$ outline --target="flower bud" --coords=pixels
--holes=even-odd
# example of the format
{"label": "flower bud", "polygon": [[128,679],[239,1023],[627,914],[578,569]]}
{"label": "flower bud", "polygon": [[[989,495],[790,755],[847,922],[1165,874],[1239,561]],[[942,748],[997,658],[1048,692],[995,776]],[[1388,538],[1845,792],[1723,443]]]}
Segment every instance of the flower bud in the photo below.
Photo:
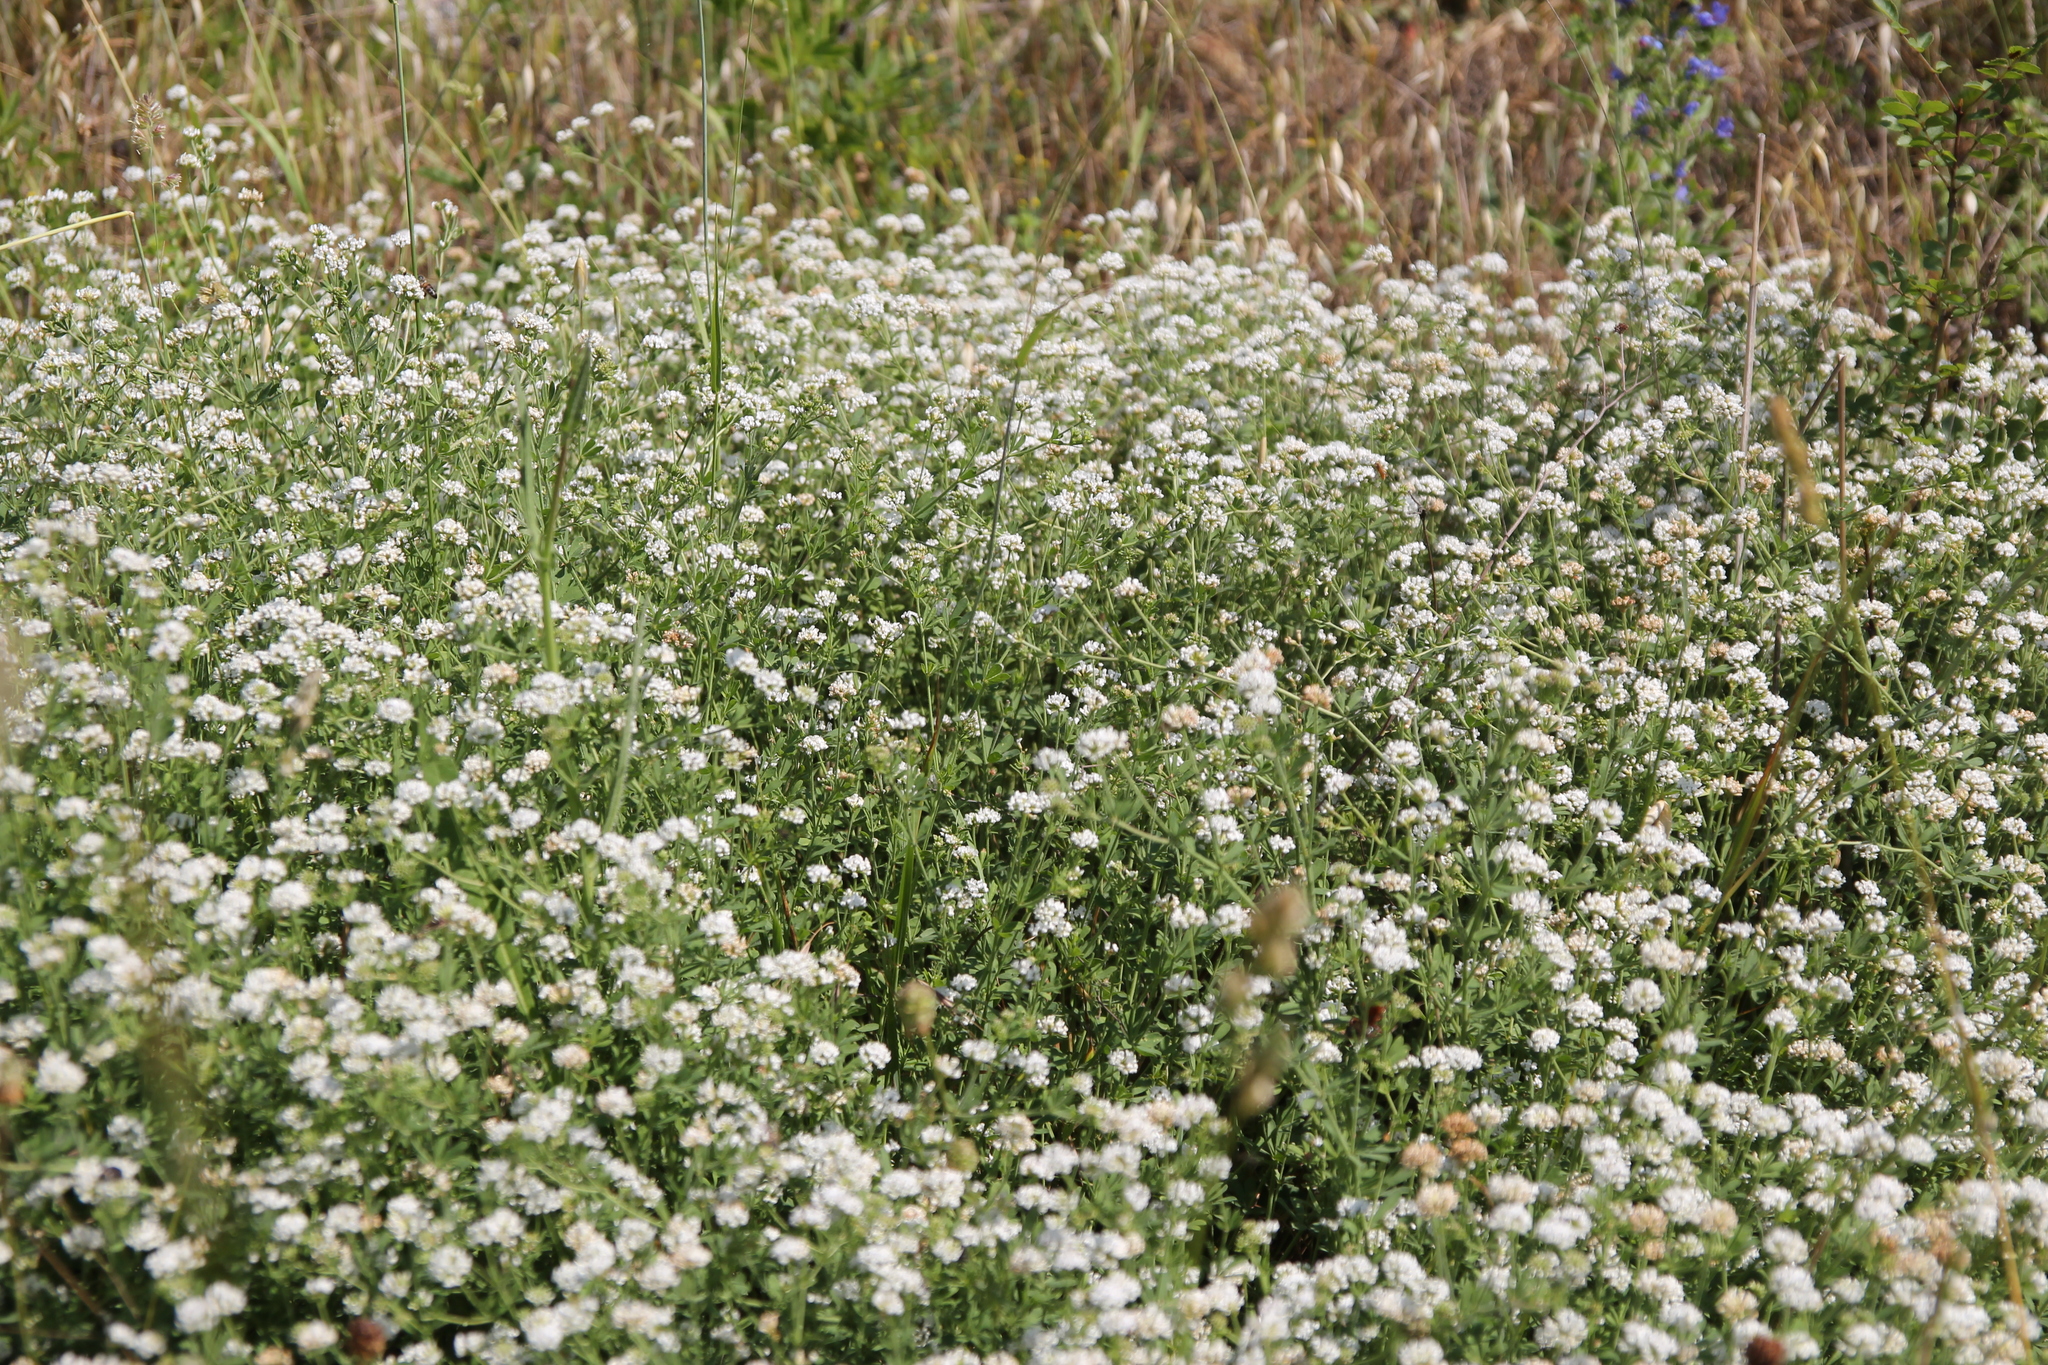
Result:
{"label": "flower bud", "polygon": [[28,1073],[26,1065],[20,1058],[9,1052],[0,1063],[0,1107],[13,1108],[23,1103],[26,1097],[26,1084]]}
{"label": "flower bud", "polygon": [[1256,963],[1264,974],[1276,977],[1292,976],[1299,964],[1293,941],[1306,924],[1308,917],[1307,899],[1298,885],[1285,883],[1271,889],[1261,897],[1247,932],[1260,949]]}
{"label": "flower bud", "polygon": [[913,980],[902,987],[898,993],[899,1013],[904,1026],[909,1032],[920,1038],[929,1038],[935,1023],[939,998],[928,984],[920,980]]}
{"label": "flower bud", "polygon": [[1285,1039],[1262,1041],[1245,1060],[1231,1102],[1233,1114],[1240,1122],[1255,1118],[1273,1106],[1278,1096],[1278,1081],[1286,1073],[1290,1059]]}

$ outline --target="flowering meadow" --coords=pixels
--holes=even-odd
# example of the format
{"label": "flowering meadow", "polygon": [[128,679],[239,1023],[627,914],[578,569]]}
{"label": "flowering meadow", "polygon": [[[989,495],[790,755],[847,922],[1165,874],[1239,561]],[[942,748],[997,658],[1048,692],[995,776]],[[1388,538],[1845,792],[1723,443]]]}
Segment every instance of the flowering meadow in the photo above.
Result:
{"label": "flowering meadow", "polygon": [[1568,277],[1533,288],[1496,255],[1434,269],[1368,253],[1342,302],[1250,221],[1167,255],[1148,204],[1087,221],[1078,253],[996,246],[966,194],[910,185],[910,211],[867,219],[782,213],[764,170],[741,211],[698,204],[608,218],[556,180],[540,212],[460,246],[453,210],[374,191],[330,224],[275,208],[250,135],[194,127],[185,184],[162,177],[0,206],[8,314],[0,319],[0,1332],[24,1361],[912,1362],[981,1365],[2029,1360],[2048,1287],[2048,951],[2039,835],[2048,788],[2039,436],[2048,358],[1982,334],[1957,380],[1910,407],[1870,382],[1885,329],[1824,299],[1822,263],[1789,258],[1758,285],[1751,352],[1745,271],[1609,216],[1588,229]]}

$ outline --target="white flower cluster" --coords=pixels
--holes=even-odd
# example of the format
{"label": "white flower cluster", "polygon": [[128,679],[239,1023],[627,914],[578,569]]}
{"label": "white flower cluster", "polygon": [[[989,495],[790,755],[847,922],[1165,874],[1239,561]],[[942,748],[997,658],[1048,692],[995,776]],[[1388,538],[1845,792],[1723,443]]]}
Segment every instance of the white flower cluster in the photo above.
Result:
{"label": "white flower cluster", "polygon": [[[248,211],[229,142],[181,201],[219,215],[189,256],[152,233],[150,262],[68,235],[30,263],[27,320],[0,319],[0,952],[0,1104],[11,1140],[0,1241],[23,1320],[82,1351],[262,1362],[390,1350],[407,1361],[891,1358],[947,1365],[1629,1362],[1818,1358],[2023,1359],[2048,1282],[2048,992],[2038,814],[2048,803],[2048,616],[2035,579],[2048,487],[2036,450],[2048,359],[1978,338],[1969,392],[1912,412],[1883,406],[1879,334],[1815,301],[1809,262],[1782,265],[1760,295],[1758,386],[1820,413],[1846,355],[1857,415],[1809,452],[1828,525],[1811,525],[1777,448],[1738,450],[1744,314],[1722,262],[1600,223],[1570,275],[1521,298],[1499,268],[1386,271],[1343,305],[1250,223],[1180,259],[1158,253],[1144,211],[1090,221],[1090,267],[992,245],[951,196],[872,224],[697,206],[609,222],[570,203],[427,290],[398,266],[385,195],[302,231]],[[12,228],[72,212],[50,197],[3,207]],[[587,354],[587,419],[566,412]]]}

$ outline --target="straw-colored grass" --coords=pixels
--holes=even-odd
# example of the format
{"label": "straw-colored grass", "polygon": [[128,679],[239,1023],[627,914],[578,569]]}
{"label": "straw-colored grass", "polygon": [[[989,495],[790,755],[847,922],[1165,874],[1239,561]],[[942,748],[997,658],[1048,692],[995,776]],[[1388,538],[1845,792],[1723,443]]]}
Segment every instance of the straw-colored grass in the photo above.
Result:
{"label": "straw-colored grass", "polygon": [[[1285,0],[1033,0],[712,2],[700,36],[697,5],[653,0],[409,0],[403,7],[338,0],[16,0],[0,24],[0,192],[107,180],[125,164],[130,100],[186,84],[220,125],[248,124],[272,150],[282,190],[312,214],[330,214],[372,186],[398,186],[403,159],[394,41],[405,49],[418,192],[454,198],[483,220],[504,170],[560,155],[552,136],[597,100],[661,118],[663,137],[698,134],[708,90],[714,177],[781,126],[817,148],[842,205],[887,203],[911,170],[973,190],[998,231],[1031,233],[1148,196],[1164,210],[1170,235],[1197,237],[1256,207],[1326,276],[1339,280],[1362,243],[1384,240],[1403,256],[1446,258],[1494,249],[1539,275],[1569,257],[1614,138],[1598,28],[1572,2],[1394,7]],[[1770,253],[1831,252],[1846,263],[1912,238],[1933,212],[1923,175],[1881,137],[1875,105],[1895,83],[1924,84],[1927,70],[1861,2],[1738,4],[1729,30],[1738,54],[1724,91],[1743,128],[1696,169],[1700,223],[1746,225],[1754,135],[1768,133],[1764,235]],[[1918,1],[1911,20],[1936,34],[1934,54],[1961,63],[2034,36],[2029,0]],[[644,182],[592,185],[605,198],[672,191],[699,163],[697,155],[648,159]],[[2025,188],[2020,237],[2034,238],[2047,200]]]}

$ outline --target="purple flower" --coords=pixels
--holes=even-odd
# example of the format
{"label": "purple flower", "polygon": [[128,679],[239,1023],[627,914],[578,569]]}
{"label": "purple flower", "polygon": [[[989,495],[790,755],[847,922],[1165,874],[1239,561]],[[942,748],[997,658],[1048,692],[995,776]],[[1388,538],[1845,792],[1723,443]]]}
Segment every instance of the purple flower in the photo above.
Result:
{"label": "purple flower", "polygon": [[1611,81],[1618,84],[1625,80],[1625,74],[1618,66],[1610,65],[1608,74]]}
{"label": "purple flower", "polygon": [[1723,0],[1716,0],[1713,4],[1699,11],[1696,16],[1696,22],[1703,28],[1713,28],[1725,24],[1730,16],[1729,5]]}
{"label": "purple flower", "polygon": [[1643,34],[1639,39],[1639,44],[1642,48],[1660,50],[1664,48],[1663,40],[1652,34]]}
{"label": "purple flower", "polygon": [[1700,107],[1700,102],[1697,100],[1690,100],[1682,107],[1681,116],[1685,118],[1689,118],[1697,112]]}
{"label": "purple flower", "polygon": [[1631,109],[1631,113],[1634,118],[1640,119],[1649,115],[1652,111],[1652,106],[1647,96],[1639,93]]}
{"label": "purple flower", "polygon": [[1675,194],[1676,201],[1680,203],[1688,203],[1691,197],[1689,187],[1685,183],[1680,183],[1677,188]]}
{"label": "purple flower", "polygon": [[1735,128],[1734,120],[1729,116],[1723,115],[1715,122],[1714,129],[1715,134],[1724,139],[1732,136]]}
{"label": "purple flower", "polygon": [[1714,80],[1721,79],[1726,73],[1724,68],[1711,61],[1698,57],[1692,57],[1688,62],[1685,70],[1688,76]]}

